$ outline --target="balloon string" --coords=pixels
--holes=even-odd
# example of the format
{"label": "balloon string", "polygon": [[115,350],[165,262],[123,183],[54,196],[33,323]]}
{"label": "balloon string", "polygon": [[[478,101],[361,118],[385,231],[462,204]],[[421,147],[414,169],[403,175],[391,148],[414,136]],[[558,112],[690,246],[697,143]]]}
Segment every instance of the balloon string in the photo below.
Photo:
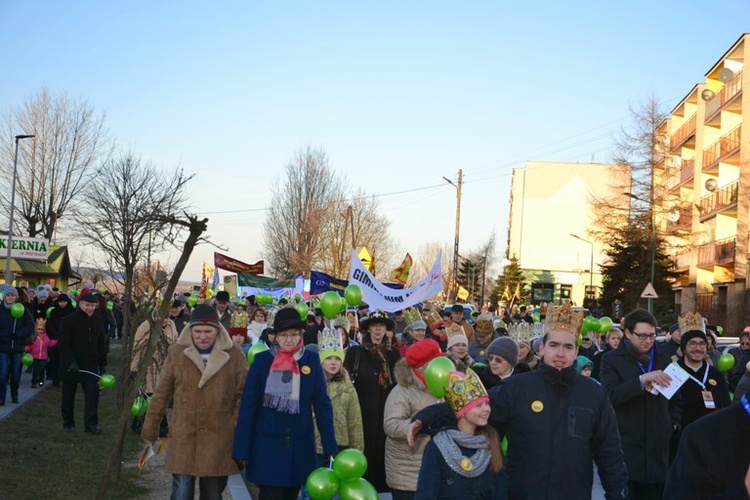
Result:
{"label": "balloon string", "polygon": [[79,370],[79,372],[84,373],[85,373],[96,376],[96,377],[101,378],[101,375],[96,373],[85,370]]}

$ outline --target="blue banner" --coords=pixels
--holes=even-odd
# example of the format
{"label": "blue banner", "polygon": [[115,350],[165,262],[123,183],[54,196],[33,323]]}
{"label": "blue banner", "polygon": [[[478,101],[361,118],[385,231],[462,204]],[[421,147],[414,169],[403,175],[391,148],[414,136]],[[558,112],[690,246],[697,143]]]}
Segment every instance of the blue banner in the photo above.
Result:
{"label": "blue banner", "polygon": [[344,296],[345,289],[348,284],[347,280],[336,279],[325,273],[317,271],[311,271],[310,284],[310,295],[319,295],[331,290],[336,291],[339,295]]}

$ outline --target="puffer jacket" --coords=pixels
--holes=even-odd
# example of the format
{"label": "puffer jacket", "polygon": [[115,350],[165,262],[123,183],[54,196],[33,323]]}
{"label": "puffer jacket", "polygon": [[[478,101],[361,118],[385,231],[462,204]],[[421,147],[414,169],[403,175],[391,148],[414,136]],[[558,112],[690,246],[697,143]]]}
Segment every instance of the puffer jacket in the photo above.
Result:
{"label": "puffer jacket", "polygon": [[[364,452],[364,443],[362,419],[358,396],[349,376],[344,371],[344,380],[327,382],[328,393],[332,403],[333,411],[333,419],[335,438],[339,449],[346,448],[353,448]],[[323,449],[319,431],[316,424],[315,431],[317,454],[323,454]]]}
{"label": "puffer jacket", "polygon": [[414,449],[410,449],[406,439],[408,428],[414,415],[422,409],[435,403],[437,398],[432,396],[426,386],[416,375],[404,358],[396,363],[394,370],[397,385],[391,392],[386,401],[384,413],[384,428],[386,435],[385,456],[386,479],[389,486],[394,489],[406,491],[416,491],[424,449],[430,438],[420,435],[416,441]]}
{"label": "puffer jacket", "polygon": [[0,305],[0,352],[7,353],[22,353],[25,349],[25,338],[31,335],[35,332],[35,326],[30,312],[26,308],[23,318],[16,319],[11,315],[10,308],[4,301]]}
{"label": "puffer jacket", "polygon": [[57,345],[58,341],[56,340],[52,340],[44,333],[40,333],[35,339],[31,345],[26,346],[26,351],[30,353],[35,360],[47,360],[48,356],[48,348]]}

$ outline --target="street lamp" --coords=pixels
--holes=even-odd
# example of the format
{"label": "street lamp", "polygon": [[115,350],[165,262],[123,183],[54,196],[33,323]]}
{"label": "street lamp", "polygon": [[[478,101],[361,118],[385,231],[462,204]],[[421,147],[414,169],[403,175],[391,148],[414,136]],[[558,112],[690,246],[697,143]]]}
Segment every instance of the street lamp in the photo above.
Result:
{"label": "street lamp", "polygon": [[[655,211],[653,204],[653,200],[647,201],[629,192],[625,192],[624,194],[630,198],[649,205],[651,220],[650,266],[650,283],[653,287],[655,278],[655,258],[656,236]],[[653,314],[653,298],[648,296],[648,309],[649,313]]]}
{"label": "street lamp", "polygon": [[14,215],[14,204],[16,188],[18,149],[19,141],[23,139],[34,138],[36,135],[22,135],[15,135],[14,163],[13,166],[13,177],[11,193],[11,200],[9,224],[7,243],[5,277],[6,283],[11,284],[13,280],[13,275],[11,269],[11,260],[12,238]]}
{"label": "street lamp", "polygon": [[443,179],[449,184],[456,188],[457,192],[456,218],[455,225],[455,237],[454,244],[453,265],[451,290],[453,293],[453,300],[455,300],[457,288],[456,287],[456,280],[458,269],[460,222],[461,191],[462,183],[462,169],[459,169],[458,176],[458,183],[456,184],[451,180],[443,176]]}
{"label": "street lamp", "polygon": [[589,289],[591,293],[595,296],[593,285],[593,278],[594,248],[594,244],[590,241],[580,237],[574,234],[570,233],[570,236],[574,238],[589,244],[591,246],[590,271],[590,285]]}

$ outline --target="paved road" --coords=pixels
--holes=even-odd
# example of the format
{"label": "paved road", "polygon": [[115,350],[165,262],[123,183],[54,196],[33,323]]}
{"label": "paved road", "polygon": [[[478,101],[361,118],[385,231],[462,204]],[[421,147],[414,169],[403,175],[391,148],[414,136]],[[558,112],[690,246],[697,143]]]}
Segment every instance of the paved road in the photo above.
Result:
{"label": "paved road", "polygon": [[44,387],[32,389],[30,386],[31,382],[31,374],[24,373],[26,368],[24,366],[19,387],[19,404],[15,404],[11,402],[10,387],[7,388],[6,402],[4,406],[0,406],[0,420],[2,420],[10,415],[25,402],[31,399],[42,390],[47,390],[51,385],[51,381],[46,382]]}

